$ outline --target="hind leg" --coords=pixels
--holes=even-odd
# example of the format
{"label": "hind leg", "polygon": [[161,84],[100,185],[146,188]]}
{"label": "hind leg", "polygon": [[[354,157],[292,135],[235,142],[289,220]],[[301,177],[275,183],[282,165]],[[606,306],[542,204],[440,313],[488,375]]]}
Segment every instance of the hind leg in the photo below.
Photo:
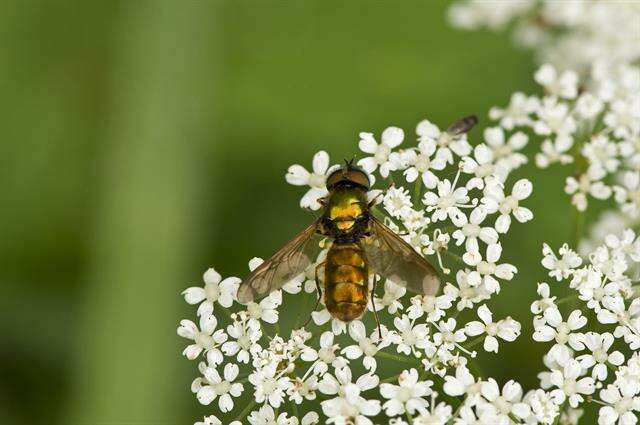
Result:
{"label": "hind leg", "polygon": [[381,327],[377,311],[374,300],[376,287],[379,280],[377,277],[374,277],[374,281],[371,293],[371,299],[373,310],[374,316],[376,321],[378,332],[378,341],[381,341],[382,337],[381,332]]}
{"label": "hind leg", "polygon": [[[315,312],[320,302],[322,296],[322,292],[318,274],[319,268],[325,266],[326,262],[321,262],[316,266],[315,271],[315,281],[317,293],[317,299],[315,304],[311,312]],[[311,319],[313,315],[309,314],[309,317],[303,326],[305,328]]]}

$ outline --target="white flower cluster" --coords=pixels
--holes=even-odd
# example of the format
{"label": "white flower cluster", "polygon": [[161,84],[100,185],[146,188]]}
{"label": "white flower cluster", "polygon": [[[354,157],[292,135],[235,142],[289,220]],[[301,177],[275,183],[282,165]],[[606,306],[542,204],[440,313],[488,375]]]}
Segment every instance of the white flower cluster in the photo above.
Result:
{"label": "white flower cluster", "polygon": [[640,8],[638,2],[631,0],[541,0],[510,0],[506,1],[472,0],[464,0],[456,3],[449,9],[449,20],[456,27],[471,30],[485,27],[494,30],[502,30],[512,24],[514,39],[519,45],[534,49],[541,63],[549,62],[561,69],[573,69],[581,72],[589,70],[593,63],[604,60],[608,64],[634,63],[640,59]]}
{"label": "white flower cluster", "polygon": [[[598,416],[598,425],[635,424],[640,410],[640,302],[637,278],[629,273],[640,260],[640,241],[632,230],[627,229],[620,239],[610,234],[605,244],[596,248],[585,261],[565,244],[556,254],[549,246],[544,245],[542,265],[549,270],[549,277],[558,282],[567,282],[572,294],[560,299],[552,296],[550,286],[559,284],[540,282],[538,286],[539,299],[531,305],[531,311],[534,315],[534,340],[552,344],[543,360],[549,370],[539,374],[541,389],[537,390],[540,397],[549,402],[548,411],[554,411],[569,406],[567,412],[578,418],[582,415],[582,409],[577,408],[586,401],[600,405]],[[571,307],[567,315],[560,312],[563,304],[576,305],[580,300],[587,310]],[[594,397],[599,392],[599,399]]]}
{"label": "white flower cluster", "polygon": [[[183,319],[177,333],[191,341],[183,353],[191,360],[200,359],[198,376],[191,386],[200,404],[217,406],[214,416],[205,417],[205,424],[246,420],[249,424],[380,423],[444,423],[449,420],[464,421],[477,416],[489,421],[528,417],[530,409],[517,382],[507,382],[501,391],[496,381],[472,376],[468,365],[477,356],[473,348],[480,343],[486,352],[497,353],[501,344],[514,341],[521,333],[520,323],[510,317],[496,319],[486,303],[517,273],[516,267],[502,260],[502,240],[513,226],[513,221],[524,223],[534,218],[532,212],[523,205],[533,190],[531,182],[523,179],[508,185],[508,175],[527,160],[519,151],[527,144],[527,135],[518,134],[505,141],[498,132],[487,131],[484,142],[471,147],[465,135],[442,130],[425,119],[416,127],[416,145],[399,149],[405,140],[404,131],[393,126],[383,131],[379,143],[372,133],[361,133],[359,147],[367,155],[358,162],[368,173],[375,173],[384,190],[371,190],[370,197],[382,199],[373,211],[424,256],[430,256],[445,274],[456,279],[446,283],[437,296],[409,295],[405,288],[387,279],[374,298],[383,325],[380,339],[370,312],[361,320],[345,323],[332,318],[325,308],[312,313],[312,325],[299,326],[310,312],[315,290],[312,265],[302,274],[261,300],[241,306],[234,298],[241,279],[225,278],[211,268],[204,274],[204,287],[194,286],[183,292],[186,302],[198,306],[199,325]],[[313,173],[298,164],[289,168],[286,179],[290,184],[310,186],[300,203],[303,208],[319,209],[318,198],[325,195],[324,179],[331,170],[327,153],[319,152],[313,158]],[[298,301],[308,307],[295,306],[300,318],[291,326],[280,322],[280,308]],[[238,398],[249,392],[252,402],[238,408]],[[438,397],[443,393],[460,399],[456,404]],[[248,267],[253,270],[262,260],[252,259]],[[380,376],[382,370],[391,376]]]}
{"label": "white flower cluster", "polygon": [[593,69],[590,78],[586,78],[582,85],[578,75],[572,71],[558,72],[551,64],[545,64],[535,73],[534,80],[544,88],[544,96],[528,96],[519,92],[512,95],[510,102],[505,108],[492,108],[489,115],[502,129],[515,138],[522,131],[533,132],[540,141],[540,150],[535,156],[536,165],[542,169],[555,164],[572,165],[574,174],[566,179],[565,192],[571,196],[572,202],[579,211],[587,210],[589,197],[603,200],[613,197],[618,204],[620,210],[630,218],[637,219],[640,215],[640,68],[622,65],[614,68],[596,65]]}

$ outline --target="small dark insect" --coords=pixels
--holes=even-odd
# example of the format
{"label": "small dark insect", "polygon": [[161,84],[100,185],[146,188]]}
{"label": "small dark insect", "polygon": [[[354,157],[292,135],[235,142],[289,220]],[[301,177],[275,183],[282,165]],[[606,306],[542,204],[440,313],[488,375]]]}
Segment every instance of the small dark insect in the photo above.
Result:
{"label": "small dark insect", "polygon": [[[359,318],[365,312],[370,295],[368,290],[369,276],[373,274],[404,286],[413,293],[435,295],[440,287],[440,279],[435,269],[405,241],[372,215],[370,209],[374,201],[368,202],[369,178],[365,171],[354,165],[353,159],[327,177],[326,184],[329,194],[320,201],[324,206],[323,215],[296,236],[269,259],[254,270],[240,285],[238,292],[238,300],[243,303],[252,301],[282,287],[287,282],[304,272],[307,267],[315,261],[325,245],[320,243],[323,238],[331,241],[325,260],[315,267],[315,280],[318,293],[316,308],[322,296],[328,311],[333,317],[346,322]],[[472,128],[478,120],[472,116],[462,119],[450,126],[447,132],[452,135],[462,134]],[[380,336],[380,329],[376,308],[372,305]],[[375,292],[378,279],[374,279],[371,294]]]}

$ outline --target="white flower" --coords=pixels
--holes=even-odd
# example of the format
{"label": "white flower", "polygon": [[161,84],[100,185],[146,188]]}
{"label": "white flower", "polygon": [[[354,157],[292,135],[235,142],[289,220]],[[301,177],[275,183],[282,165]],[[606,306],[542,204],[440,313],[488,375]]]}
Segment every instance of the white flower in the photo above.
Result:
{"label": "white flower", "polygon": [[182,293],[186,302],[193,305],[200,303],[197,312],[198,316],[208,316],[213,314],[215,302],[219,303],[223,307],[228,308],[232,305],[237,288],[241,280],[236,277],[229,277],[222,280],[221,275],[212,268],[210,268],[203,274],[203,279],[205,283],[205,287],[191,287],[186,289]]}
{"label": "white flower", "polygon": [[569,99],[574,99],[577,95],[578,76],[574,71],[568,70],[558,74],[555,68],[550,64],[544,64],[535,72],[534,77],[535,81],[544,87],[547,93],[553,95]]}
{"label": "white flower", "polygon": [[443,425],[447,424],[452,417],[452,407],[442,402],[436,406],[432,406],[431,411],[423,413],[413,420],[413,425]]}
{"label": "white flower", "polygon": [[248,379],[255,389],[254,395],[255,399],[258,403],[267,403],[277,409],[284,401],[285,392],[291,387],[291,382],[287,377],[281,376],[283,374],[277,370],[277,363],[272,363],[260,369],[255,371],[249,375]]}
{"label": "white flower", "polygon": [[449,395],[455,397],[465,395],[468,402],[475,405],[481,394],[482,382],[473,376],[465,365],[461,365],[456,368],[455,376],[447,375],[444,377],[445,381],[443,388],[444,392]]}
{"label": "white flower", "polygon": [[552,425],[559,413],[559,407],[550,395],[550,394],[541,389],[536,389],[538,390],[532,391],[525,396],[524,401],[530,405],[531,409],[531,414],[536,422],[548,425]]}
{"label": "white flower", "polygon": [[442,131],[434,124],[427,120],[423,120],[416,126],[416,132],[420,141],[428,141],[435,142],[437,146],[436,158],[442,158],[448,163],[453,163],[453,156],[454,152],[459,157],[468,156],[471,152],[471,147],[466,138],[466,134],[452,135],[446,131]]}
{"label": "white flower", "polygon": [[194,343],[186,347],[183,353],[188,359],[193,360],[199,356],[202,351],[216,350],[219,345],[226,341],[227,337],[223,329],[216,330],[217,324],[217,319],[213,316],[200,316],[200,329],[196,324],[189,320],[181,320],[180,325],[177,330],[178,335],[193,341]]}
{"label": "white flower", "polygon": [[560,405],[568,398],[570,406],[576,408],[583,400],[582,395],[589,395],[594,393],[595,389],[595,385],[594,380],[590,377],[579,378],[582,374],[582,368],[577,360],[569,359],[564,366],[562,370],[553,370],[550,378],[552,385],[558,387],[550,393],[557,401]]}
{"label": "white flower", "polygon": [[[387,279],[384,285],[384,294],[382,298],[374,297],[376,308],[380,311],[386,308],[390,314],[394,314],[404,308],[401,300],[406,292],[406,288],[400,285],[396,284],[392,281]],[[373,306],[371,305],[369,309],[372,310]]]}
{"label": "white flower", "polygon": [[607,332],[600,334],[593,332],[587,332],[584,336],[584,344],[591,352],[591,354],[585,354],[576,358],[580,363],[583,368],[588,369],[593,367],[592,373],[592,377],[598,380],[602,381],[606,380],[608,374],[607,369],[607,362],[618,367],[624,362],[624,357],[621,352],[615,351],[609,354],[608,352],[614,341],[614,336]]}
{"label": "white flower", "polygon": [[277,418],[275,413],[272,407],[268,405],[264,405],[257,411],[253,411],[247,418],[247,419],[251,425],[298,425],[298,419],[295,417],[288,418],[286,412],[279,414]]}
{"label": "white flower", "polygon": [[233,397],[239,397],[244,389],[243,384],[232,382],[237,378],[239,371],[238,365],[229,363],[224,366],[224,380],[213,366],[205,369],[204,374],[207,383],[200,388],[197,393],[198,400],[202,405],[207,405],[217,398],[219,407],[221,412],[228,412],[232,410],[234,406]]}
{"label": "white flower", "polygon": [[585,211],[588,205],[587,194],[595,198],[601,200],[607,199],[612,194],[612,189],[603,182],[601,180],[605,177],[605,173],[604,169],[598,166],[590,166],[587,171],[576,178],[572,176],[567,177],[565,187],[565,193],[572,196],[571,202],[580,211]]}
{"label": "white flower", "polygon": [[543,317],[546,324],[540,323],[535,326],[535,331],[533,335],[533,339],[540,342],[555,340],[555,344],[548,353],[558,361],[560,361],[569,356],[569,349],[566,344],[576,350],[581,350],[584,348],[583,339],[583,334],[573,332],[584,327],[587,323],[587,318],[583,316],[580,310],[574,310],[569,316],[566,322],[564,322],[558,308],[552,307],[545,310]]}
{"label": "white flower", "polygon": [[417,149],[410,149],[402,152],[401,157],[404,164],[407,168],[404,172],[407,182],[411,183],[416,181],[419,176],[426,187],[430,189],[435,188],[439,180],[432,170],[440,171],[444,169],[446,165],[446,159],[442,156],[438,156],[432,157],[436,150],[436,144],[434,140],[430,139],[426,139],[419,142]]}
{"label": "white flower", "polygon": [[600,398],[609,405],[600,408],[598,422],[599,425],[612,425],[616,423],[623,425],[631,425],[637,423],[639,413],[632,412],[640,412],[640,398],[637,392],[633,386],[626,386],[608,385],[607,388],[600,391]]}
{"label": "white flower", "polygon": [[364,158],[358,161],[358,165],[362,167],[367,173],[372,173],[379,167],[381,176],[385,178],[389,176],[389,172],[397,169],[400,161],[400,156],[396,153],[392,153],[392,149],[400,145],[404,138],[404,131],[397,127],[388,127],[383,131],[380,144],[377,143],[372,133],[362,132],[360,134],[359,148],[364,152],[373,155]]}
{"label": "white flower", "polygon": [[399,218],[407,216],[412,210],[413,205],[408,190],[401,187],[391,186],[385,193],[383,199],[383,204],[385,209],[391,217]]}
{"label": "white flower", "polygon": [[433,337],[433,341],[436,346],[443,346],[447,351],[453,350],[454,346],[466,340],[467,339],[463,329],[456,330],[456,320],[453,318],[449,318],[448,320],[439,322],[437,326],[436,326],[439,332],[434,333]]}
{"label": "white flower", "polygon": [[358,344],[346,347],[341,351],[347,358],[351,360],[359,358],[363,356],[363,365],[371,373],[375,372],[377,365],[375,357],[379,350],[385,347],[389,344],[386,335],[386,326],[382,331],[382,339],[378,341],[378,333],[377,329],[373,332],[371,337],[367,337],[366,333],[366,329],[363,323],[359,320],[355,320],[349,324],[349,336]]}
{"label": "white flower", "polygon": [[494,179],[488,183],[484,190],[485,196],[482,200],[488,213],[492,213],[498,211],[500,215],[496,221],[495,226],[496,230],[500,233],[506,233],[509,229],[511,223],[511,219],[510,215],[512,215],[521,223],[525,223],[533,218],[533,213],[527,208],[520,206],[520,202],[528,198],[532,192],[532,183],[526,179],[521,179],[516,182],[513,187],[510,195],[505,195],[502,183]]}
{"label": "white flower", "polygon": [[319,374],[322,375],[328,371],[328,366],[330,365],[337,369],[346,366],[347,362],[345,359],[337,355],[336,352],[339,351],[339,345],[334,343],[334,333],[327,331],[320,336],[320,346],[317,352],[317,361],[314,366],[314,371]]}
{"label": "white flower", "polygon": [[481,389],[481,393],[483,397],[493,404],[497,411],[499,420],[510,423],[509,415],[513,415],[521,419],[526,418],[530,413],[530,407],[525,403],[521,402],[522,396],[522,389],[519,383],[512,380],[508,381],[503,387],[502,392],[493,378],[489,378],[487,382],[483,383]]}
{"label": "white flower", "polygon": [[[526,156],[518,152],[524,148],[528,142],[528,136],[522,132],[515,132],[506,140],[503,129],[499,127],[487,128],[484,132],[485,142],[491,150],[496,166],[497,170],[505,169],[507,173],[518,168],[527,162]],[[497,174],[501,173],[498,170]]]}
{"label": "white flower", "polygon": [[554,163],[560,163],[562,166],[573,162],[574,160],[573,156],[568,153],[573,146],[574,141],[572,137],[568,135],[561,134],[556,136],[554,139],[548,138],[543,141],[541,145],[541,152],[537,153],[535,157],[536,165],[540,168],[545,168]]}
{"label": "white flower", "polygon": [[502,253],[502,247],[500,243],[488,245],[486,252],[486,259],[483,259],[481,254],[477,251],[468,251],[463,256],[463,261],[467,264],[476,268],[470,273],[468,277],[470,285],[475,286],[481,285],[490,293],[497,293],[500,289],[500,285],[494,276],[506,280],[511,280],[517,271],[516,267],[510,264],[498,264]]}
{"label": "white flower", "polygon": [[407,315],[403,315],[400,317],[394,317],[394,324],[397,330],[397,331],[392,334],[391,339],[397,346],[397,352],[409,355],[413,354],[417,356],[417,349],[422,349],[426,348],[428,342],[427,338],[428,332],[427,324],[415,324],[415,320],[411,320]]}
{"label": "white flower", "polygon": [[212,415],[209,416],[205,417],[204,416],[203,421],[194,423],[194,425],[222,425],[222,423],[216,416]]}
{"label": "white flower", "polygon": [[302,165],[295,164],[289,167],[285,179],[290,184],[298,186],[310,186],[310,188],[302,198],[299,205],[303,208],[309,208],[313,210],[317,210],[322,207],[318,200],[328,194],[326,187],[326,174],[329,167],[329,155],[324,151],[319,151],[313,156],[312,166],[313,172],[308,172]]}
{"label": "white flower", "polygon": [[465,329],[466,334],[470,336],[477,336],[486,333],[484,341],[484,350],[490,352],[498,352],[499,346],[497,337],[510,342],[514,341],[520,334],[521,327],[519,323],[510,317],[496,322],[492,322],[492,313],[485,304],[478,308],[478,315],[482,321],[472,321],[466,324]]}
{"label": "white flower", "polygon": [[618,150],[615,142],[612,141],[604,135],[594,135],[589,142],[584,145],[581,151],[582,155],[588,160],[590,164],[601,168],[607,172],[611,173],[617,170],[620,162],[617,158]]}
{"label": "white flower", "polygon": [[459,208],[465,205],[469,200],[467,189],[463,187],[455,187],[455,180],[453,185],[447,178],[437,183],[437,193],[429,191],[423,196],[423,202],[427,207],[427,211],[432,213],[431,221],[435,222],[444,220],[448,217],[457,225],[463,223],[462,215],[464,215]]}
{"label": "white flower", "polygon": [[233,321],[235,322],[227,327],[227,334],[234,339],[226,342],[222,345],[222,351],[228,356],[232,356],[236,355],[239,362],[244,363],[248,363],[250,359],[250,351],[256,348],[255,345],[257,341],[261,338],[262,334],[260,327],[259,322],[255,321]]}
{"label": "white flower", "polygon": [[531,305],[531,313],[538,315],[542,313],[548,308],[557,308],[555,303],[556,297],[550,295],[550,290],[549,286],[546,282],[538,283],[538,287],[537,292],[541,299],[534,301]]}
{"label": "white flower", "polygon": [[406,412],[413,415],[416,411],[425,413],[428,403],[424,398],[432,393],[431,387],[434,383],[431,381],[419,381],[418,371],[413,368],[409,370],[405,370],[399,375],[398,380],[399,385],[384,383],[380,384],[380,394],[387,400],[382,406],[386,414],[390,417],[404,414]]}
{"label": "white flower", "polygon": [[554,278],[558,281],[565,279],[573,274],[575,269],[582,264],[582,260],[578,254],[569,248],[567,244],[563,244],[559,250],[560,258],[558,258],[550,247],[545,243],[543,246],[543,256],[542,264],[545,268],[550,269],[549,276]]}
{"label": "white flower", "polygon": [[518,126],[528,126],[532,124],[531,114],[537,110],[539,106],[539,99],[533,96],[529,97],[520,92],[516,92],[511,97],[508,107],[505,110],[497,107],[490,108],[489,116],[491,120],[499,120],[502,127],[508,130],[510,130]]}
{"label": "white flower", "polygon": [[487,217],[487,211],[482,207],[476,207],[471,212],[468,220],[465,214],[460,216],[461,221],[460,229],[455,230],[452,235],[458,246],[465,242],[465,249],[468,251],[479,251],[478,239],[482,240],[485,244],[490,245],[498,242],[498,234],[494,228],[488,226],[482,227],[480,226]]}
{"label": "white flower", "polygon": [[571,116],[569,106],[565,103],[558,103],[558,99],[551,97],[544,98],[540,107],[536,112],[537,116],[540,119],[534,123],[533,128],[536,134],[546,136],[553,134],[562,135],[570,135],[574,133],[576,129],[576,124],[575,119]]}
{"label": "white flower", "polygon": [[352,378],[351,370],[346,366],[335,371],[335,377],[328,373],[324,375],[322,380],[319,384],[319,389],[323,394],[336,396],[334,398],[320,402],[324,414],[329,418],[327,423],[340,423],[344,424],[349,421],[353,421],[359,425],[372,425],[373,423],[368,417],[377,415],[381,411],[380,401],[376,400],[368,400],[361,396],[362,392],[369,390],[378,386],[379,379],[376,375],[368,374],[361,375],[354,384],[351,382]]}
{"label": "white flower", "polygon": [[462,171],[467,174],[471,174],[474,176],[466,183],[466,187],[469,191],[475,188],[483,189],[485,185],[485,179],[495,176],[499,178],[501,181],[505,179],[508,172],[507,168],[498,169],[495,164],[493,151],[486,144],[480,144],[474,147],[473,153],[473,157],[470,156],[463,158],[462,167]]}
{"label": "white flower", "polygon": [[640,173],[636,171],[628,171],[622,174],[622,185],[614,186],[615,198],[616,202],[621,205],[621,210],[634,218],[640,216]]}

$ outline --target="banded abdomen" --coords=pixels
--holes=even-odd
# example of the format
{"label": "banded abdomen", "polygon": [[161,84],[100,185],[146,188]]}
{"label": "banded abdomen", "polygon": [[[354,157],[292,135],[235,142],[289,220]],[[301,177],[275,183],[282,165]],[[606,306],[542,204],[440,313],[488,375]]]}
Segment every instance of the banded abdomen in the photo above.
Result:
{"label": "banded abdomen", "polygon": [[368,267],[364,251],[358,243],[342,243],[335,240],[328,252],[324,266],[324,300],[327,309],[332,316],[346,322],[359,318],[365,312],[368,299]]}

